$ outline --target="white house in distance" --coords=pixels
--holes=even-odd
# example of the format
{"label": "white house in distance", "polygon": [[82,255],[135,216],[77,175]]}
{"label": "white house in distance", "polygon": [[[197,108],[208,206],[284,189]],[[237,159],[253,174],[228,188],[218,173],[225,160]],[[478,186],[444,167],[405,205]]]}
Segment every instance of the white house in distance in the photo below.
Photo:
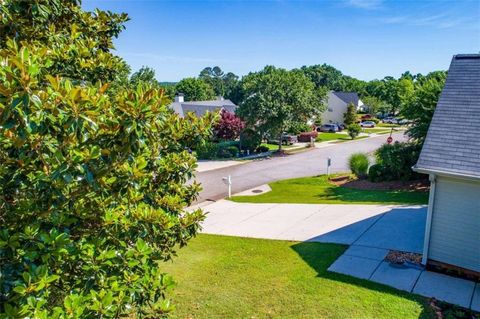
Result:
{"label": "white house in distance", "polygon": [[228,99],[224,99],[223,97],[219,97],[215,100],[201,101],[190,101],[184,102],[184,94],[178,94],[175,98],[174,102],[170,106],[176,113],[183,117],[188,113],[193,113],[199,117],[204,115],[207,111],[212,112],[216,112],[221,110],[225,110],[229,112],[234,113],[238,106],[236,105]]}
{"label": "white house in distance", "polygon": [[343,124],[344,120],[344,114],[346,113],[348,104],[353,103],[356,107],[357,110],[362,110],[364,103],[360,99],[357,93],[353,92],[340,92],[330,91],[328,94],[328,103],[327,110],[321,115],[322,124],[327,124],[331,123],[336,124]]}
{"label": "white house in distance", "polygon": [[418,161],[413,170],[430,175],[431,184],[423,253],[423,263],[432,268],[453,270],[475,278],[480,278],[480,140],[479,136],[480,120],[480,54],[462,54],[453,57],[448,73],[446,83],[439,100]]}

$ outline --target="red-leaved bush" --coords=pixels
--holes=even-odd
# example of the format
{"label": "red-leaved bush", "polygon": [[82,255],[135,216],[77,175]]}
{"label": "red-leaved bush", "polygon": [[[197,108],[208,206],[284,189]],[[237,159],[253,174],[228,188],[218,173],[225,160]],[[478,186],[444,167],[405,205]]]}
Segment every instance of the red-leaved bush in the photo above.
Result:
{"label": "red-leaved bush", "polygon": [[237,116],[233,113],[229,112],[223,109],[220,114],[220,119],[214,127],[214,132],[215,136],[219,139],[228,140],[233,140],[239,137],[241,132],[245,127],[245,123]]}

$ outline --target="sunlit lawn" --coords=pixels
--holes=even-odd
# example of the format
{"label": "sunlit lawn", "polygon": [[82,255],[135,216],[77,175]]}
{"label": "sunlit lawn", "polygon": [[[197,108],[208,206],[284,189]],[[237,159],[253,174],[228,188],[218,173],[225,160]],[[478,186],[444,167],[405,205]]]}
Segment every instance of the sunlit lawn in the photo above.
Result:
{"label": "sunlit lawn", "polygon": [[254,196],[235,196],[230,199],[236,202],[265,203],[296,203],[319,204],[428,204],[428,192],[385,190],[363,190],[337,186],[329,182],[325,174],[321,176],[291,179],[274,182],[269,184],[273,191]]}
{"label": "sunlit lawn", "polygon": [[329,265],[344,252],[345,247],[341,245],[318,243],[307,243],[227,237],[211,235],[201,235],[179,251],[179,256],[165,265],[164,271],[172,275],[177,284],[170,294],[177,309],[172,315],[173,318],[400,318],[433,318],[424,298],[378,284],[338,274],[327,272]]}

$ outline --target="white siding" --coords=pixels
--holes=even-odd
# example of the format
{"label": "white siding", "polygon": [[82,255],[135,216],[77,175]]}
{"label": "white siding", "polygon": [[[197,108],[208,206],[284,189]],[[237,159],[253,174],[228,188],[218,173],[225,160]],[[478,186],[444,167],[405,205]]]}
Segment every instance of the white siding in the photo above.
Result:
{"label": "white siding", "polygon": [[480,183],[438,176],[437,179],[432,219],[428,259],[437,261],[480,272]]}
{"label": "white siding", "polygon": [[328,92],[328,102],[327,109],[323,112],[322,117],[322,124],[327,124],[332,123],[339,124],[343,124],[344,118],[344,114],[347,110],[347,104],[331,92]]}

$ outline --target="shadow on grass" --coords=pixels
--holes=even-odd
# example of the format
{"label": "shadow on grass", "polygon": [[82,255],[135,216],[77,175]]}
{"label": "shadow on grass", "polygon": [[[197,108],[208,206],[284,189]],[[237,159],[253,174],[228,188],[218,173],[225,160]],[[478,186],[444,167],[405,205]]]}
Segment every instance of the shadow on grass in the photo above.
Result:
{"label": "shadow on grass", "polygon": [[423,308],[418,318],[425,319],[434,318],[434,312],[428,304],[426,298],[402,291],[396,289],[391,287],[365,280],[349,276],[331,272],[327,270],[330,265],[345,251],[348,246],[337,244],[330,244],[314,242],[301,242],[290,247],[316,272],[318,277],[330,280],[343,282],[344,283],[354,285],[368,289],[390,294],[396,296],[418,303]]}
{"label": "shadow on grass", "polygon": [[423,205],[428,203],[428,192],[402,191],[370,190],[365,190],[342,187],[331,187],[325,189],[323,194],[318,195],[319,198],[335,201],[354,202],[377,202],[380,204],[393,204],[403,203]]}

